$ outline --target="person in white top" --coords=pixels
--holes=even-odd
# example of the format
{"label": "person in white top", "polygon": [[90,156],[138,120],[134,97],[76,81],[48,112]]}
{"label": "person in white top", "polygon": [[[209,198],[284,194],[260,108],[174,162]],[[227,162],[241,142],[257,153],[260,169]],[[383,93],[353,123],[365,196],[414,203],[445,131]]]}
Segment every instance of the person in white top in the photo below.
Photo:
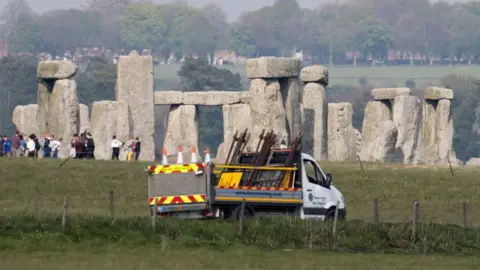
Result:
{"label": "person in white top", "polygon": [[52,159],[57,159],[58,157],[58,153],[61,147],[61,143],[57,140],[56,136],[52,135],[52,139],[49,146],[51,148],[52,152]]}
{"label": "person in white top", "polygon": [[123,144],[123,143],[118,140],[115,134],[111,143],[112,153],[112,160],[119,160],[120,148]]}
{"label": "person in white top", "polygon": [[280,147],[278,148],[283,149],[287,149],[288,148],[286,144],[286,141],[283,139],[281,142]]}
{"label": "person in white top", "polygon": [[27,138],[29,139],[28,140],[26,146],[28,153],[28,157],[32,157],[33,159],[35,156],[36,147],[35,149],[35,143],[31,136]]}

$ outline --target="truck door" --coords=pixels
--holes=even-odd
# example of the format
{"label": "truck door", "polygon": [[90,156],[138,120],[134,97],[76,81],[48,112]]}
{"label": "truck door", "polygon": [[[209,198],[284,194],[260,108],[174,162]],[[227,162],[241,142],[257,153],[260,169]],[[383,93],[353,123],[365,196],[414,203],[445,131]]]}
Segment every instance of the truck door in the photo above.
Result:
{"label": "truck door", "polygon": [[303,207],[302,216],[305,218],[324,218],[327,210],[325,207],[326,203],[330,200],[328,189],[323,186],[324,181],[324,176],[321,172],[316,164],[313,160],[303,159],[303,175],[306,176],[302,181],[303,183]]}

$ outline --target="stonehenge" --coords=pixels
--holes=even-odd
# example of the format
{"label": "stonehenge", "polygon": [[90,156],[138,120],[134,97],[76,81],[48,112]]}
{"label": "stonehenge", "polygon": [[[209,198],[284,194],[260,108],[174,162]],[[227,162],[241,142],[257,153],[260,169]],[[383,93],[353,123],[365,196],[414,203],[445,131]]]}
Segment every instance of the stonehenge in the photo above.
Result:
{"label": "stonehenge", "polygon": [[[247,147],[255,148],[262,130],[273,130],[278,136],[278,140],[289,142],[298,134],[303,133],[302,150],[318,160],[342,161],[354,161],[358,158],[367,162],[401,162],[407,164],[443,164],[447,162],[458,164],[452,144],[454,134],[451,107],[453,90],[431,86],[425,90],[423,99],[412,95],[410,88],[386,88],[372,89],[371,93],[373,100],[366,103],[362,129],[355,129],[352,125],[353,108],[351,102],[328,103],[326,92],[329,81],[327,69],[319,64],[301,68],[300,59],[264,57],[246,60],[246,76],[251,79],[248,91],[154,91],[153,61],[151,56],[144,56],[132,51],[129,55],[119,57],[117,70],[116,100],[94,102],[90,110],[85,104],[79,104],[74,77],[78,68],[70,61],[45,61],[39,63],[37,73],[38,81],[37,104],[18,106],[14,109],[12,121],[23,133],[52,134],[64,139],[60,157],[68,156],[70,137],[87,130],[91,132],[96,144],[95,155],[97,159],[111,159],[110,141],[115,134],[120,141],[129,135],[141,138],[142,146],[140,160],[155,161],[155,148],[165,147],[168,156],[176,155],[179,147],[188,154],[192,147],[199,148],[198,106],[221,106],[224,124],[223,141],[219,146],[216,158],[218,162],[224,161],[235,132],[247,129],[252,133]],[[165,126],[163,143],[155,140],[156,116]],[[154,106],[163,106],[159,117]]]}

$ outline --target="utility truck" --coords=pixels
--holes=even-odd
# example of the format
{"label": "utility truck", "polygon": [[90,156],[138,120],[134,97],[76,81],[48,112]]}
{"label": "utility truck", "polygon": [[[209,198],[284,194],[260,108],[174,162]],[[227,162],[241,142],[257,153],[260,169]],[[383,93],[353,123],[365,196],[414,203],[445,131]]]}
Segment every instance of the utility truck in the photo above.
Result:
{"label": "utility truck", "polygon": [[149,166],[148,171],[148,200],[152,214],[161,217],[175,216],[181,218],[212,218],[239,219],[242,212],[245,217],[283,215],[297,216],[303,219],[309,218],[332,219],[338,206],[338,218],[343,220],[346,216],[346,211],[344,199],[340,191],[332,185],[332,175],[324,172],[315,160],[310,155],[300,152],[300,140],[297,138],[292,148],[286,149],[274,149],[275,136],[272,132],[262,136],[255,152],[244,152],[246,141],[246,131],[240,138],[236,134],[228,155],[226,164],[204,163]]}

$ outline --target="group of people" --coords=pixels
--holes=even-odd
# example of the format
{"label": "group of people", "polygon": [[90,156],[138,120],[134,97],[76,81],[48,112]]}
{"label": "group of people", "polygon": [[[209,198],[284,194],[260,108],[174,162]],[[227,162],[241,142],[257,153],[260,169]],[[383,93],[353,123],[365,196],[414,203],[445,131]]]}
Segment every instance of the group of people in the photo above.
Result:
{"label": "group of people", "polygon": [[141,150],[141,143],[139,139],[139,137],[133,138],[132,136],[128,136],[125,142],[122,142],[118,140],[116,135],[114,135],[112,139],[111,145],[112,151],[112,160],[119,160],[120,152],[121,147],[124,147],[124,150],[127,151],[127,160],[130,161],[135,160],[137,161],[139,157]]}
{"label": "group of people", "polygon": [[61,142],[57,140],[55,136],[49,137],[48,134],[44,134],[44,142],[42,147],[36,134],[22,134],[17,130],[15,134],[10,139],[6,136],[1,136],[0,145],[0,156],[15,157],[27,156],[34,158],[38,158],[39,153],[43,148],[43,157],[47,157],[58,158],[58,152],[61,146]]}
{"label": "group of people", "polygon": [[95,159],[95,154],[94,156],[95,149],[95,145],[94,140],[90,132],[86,132],[79,135],[75,133],[71,141],[70,155],[72,158],[79,159]]}

